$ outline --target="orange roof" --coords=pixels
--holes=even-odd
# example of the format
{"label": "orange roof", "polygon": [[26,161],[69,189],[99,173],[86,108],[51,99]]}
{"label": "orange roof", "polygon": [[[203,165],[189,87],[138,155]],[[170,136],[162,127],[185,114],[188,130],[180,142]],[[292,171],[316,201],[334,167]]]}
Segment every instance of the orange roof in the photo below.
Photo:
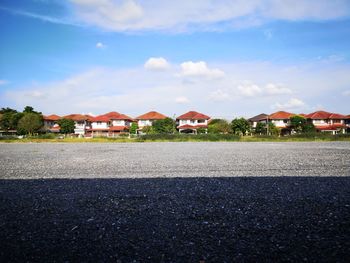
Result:
{"label": "orange roof", "polygon": [[278,120],[284,119],[288,119],[296,114],[292,113],[291,113],[283,111],[279,111],[274,113],[273,113],[269,115],[269,119],[280,119]]}
{"label": "orange roof", "polygon": [[89,119],[91,122],[109,122],[110,120],[110,118],[106,116],[102,115],[98,115],[100,116],[93,117]]}
{"label": "orange roof", "polygon": [[348,118],[344,115],[335,113],[332,113],[324,111],[317,111],[312,113],[311,113],[306,116],[307,118],[312,119],[345,119]]}
{"label": "orange roof", "polygon": [[114,119],[112,120],[128,120],[132,121],[133,119],[131,117],[124,114],[123,114],[116,112],[111,112],[107,113],[99,116],[105,116],[109,118],[110,120]]}
{"label": "orange roof", "polygon": [[136,119],[139,120],[159,120],[167,118],[168,117],[164,115],[155,111],[151,111],[149,112],[144,114],[137,117]]}
{"label": "orange roof", "polygon": [[61,117],[57,115],[53,114],[52,115],[44,116],[43,117],[44,120],[51,121],[56,121],[60,119]]}
{"label": "orange roof", "polygon": [[177,117],[176,119],[189,120],[206,120],[210,119],[210,117],[204,114],[196,112],[197,111],[190,111],[186,113]]}
{"label": "orange roof", "polygon": [[70,119],[74,121],[81,121],[90,119],[93,116],[88,115],[76,114],[72,114],[64,116],[61,118]]}
{"label": "orange roof", "polygon": [[108,113],[94,117],[90,118],[89,120],[93,122],[101,121],[102,122],[109,122],[111,120],[128,120],[132,121],[134,120],[130,117],[124,114],[121,114],[117,112],[110,112]]}

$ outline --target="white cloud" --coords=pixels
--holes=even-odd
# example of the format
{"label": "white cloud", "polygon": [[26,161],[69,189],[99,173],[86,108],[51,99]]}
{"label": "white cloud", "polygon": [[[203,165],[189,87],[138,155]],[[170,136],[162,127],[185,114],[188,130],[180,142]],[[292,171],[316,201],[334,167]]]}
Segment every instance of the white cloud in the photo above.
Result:
{"label": "white cloud", "polygon": [[230,100],[230,94],[220,89],[218,89],[218,90],[211,92],[209,96],[209,100],[216,101],[223,101]]}
{"label": "white cloud", "polygon": [[[165,71],[158,71],[156,77],[153,72],[140,67],[123,69],[103,68],[96,68],[53,82],[41,82],[25,83],[21,86],[16,86],[12,89],[0,89],[0,104],[20,109],[27,105],[31,105],[35,108],[45,113],[67,114],[72,113],[92,112],[99,114],[114,110],[135,116],[142,114],[151,108],[168,115],[181,114],[188,103],[193,106],[195,110],[208,114],[214,114],[218,116],[243,116],[250,117],[262,112],[267,112],[273,104],[275,108],[284,109],[297,106],[305,112],[312,109],[317,105],[323,105],[326,110],[341,113],[348,114],[348,96],[338,96],[349,89],[350,77],[350,66],[344,63],[332,68],[320,61],[304,64],[282,65],[263,62],[253,62],[222,64],[216,66],[225,72],[226,77],[210,81],[205,77],[196,78],[193,82],[191,78],[179,78],[175,73],[179,73],[180,65],[174,65]],[[290,96],[295,99],[289,101]]]}
{"label": "white cloud", "polygon": [[169,64],[166,59],[165,59],[162,57],[152,57],[148,59],[144,65],[144,68],[150,70],[163,70],[169,68],[170,65]]}
{"label": "white cloud", "polygon": [[78,18],[85,23],[103,28],[109,30],[120,31],[155,30],[169,30],[177,32],[191,30],[222,30],[222,28],[226,28],[250,26],[257,26],[274,19],[283,20],[319,20],[334,19],[344,17],[350,14],[349,2],[346,0],[331,1],[327,0],[307,0],[299,1],[296,5],[294,0],[232,0],[210,1],[196,1],[180,0],[176,1],[156,0],[151,1],[119,0],[69,0],[73,5],[74,11]]}
{"label": "white cloud", "polygon": [[0,86],[3,85],[5,85],[9,83],[9,81],[2,79],[0,79]]}
{"label": "white cloud", "polygon": [[188,98],[184,96],[180,96],[180,97],[175,98],[175,102],[179,104],[188,104],[190,102]]}
{"label": "white cloud", "polygon": [[238,90],[240,95],[246,97],[254,97],[259,95],[262,94],[263,90],[257,85],[253,84],[248,84],[244,85],[240,85],[238,86]]}
{"label": "white cloud", "polygon": [[295,109],[299,109],[305,106],[305,104],[302,100],[295,98],[291,98],[290,100],[284,103],[276,103],[271,107],[274,109],[278,109],[282,110],[283,109],[288,110]]}
{"label": "white cloud", "polygon": [[197,62],[187,61],[188,62],[184,62],[180,65],[181,67],[181,76],[196,77],[219,78],[223,77],[225,74],[223,71],[215,68],[213,69],[208,68],[206,62],[202,61]]}
{"label": "white cloud", "polygon": [[94,25],[111,30],[119,31],[121,30],[125,30],[137,27],[137,22],[143,15],[143,8],[133,0],[116,1],[110,0],[71,0],[75,7],[76,12],[79,18],[85,22]]}
{"label": "white cloud", "polygon": [[97,42],[96,44],[96,48],[102,49],[107,47],[106,46],[106,45],[101,42]]}
{"label": "white cloud", "polygon": [[293,92],[290,89],[277,84],[271,83],[270,83],[266,85],[265,89],[265,93],[268,95],[279,95],[290,94]]}

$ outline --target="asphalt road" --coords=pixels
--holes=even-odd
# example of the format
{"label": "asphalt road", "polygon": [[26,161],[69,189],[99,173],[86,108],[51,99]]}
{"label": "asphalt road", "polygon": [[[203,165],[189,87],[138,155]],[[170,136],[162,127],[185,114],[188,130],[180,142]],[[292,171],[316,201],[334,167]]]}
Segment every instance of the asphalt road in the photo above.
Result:
{"label": "asphalt road", "polygon": [[0,144],[0,262],[244,262],[347,262],[350,257],[350,142],[304,143],[236,143],[187,143],[81,144]]}

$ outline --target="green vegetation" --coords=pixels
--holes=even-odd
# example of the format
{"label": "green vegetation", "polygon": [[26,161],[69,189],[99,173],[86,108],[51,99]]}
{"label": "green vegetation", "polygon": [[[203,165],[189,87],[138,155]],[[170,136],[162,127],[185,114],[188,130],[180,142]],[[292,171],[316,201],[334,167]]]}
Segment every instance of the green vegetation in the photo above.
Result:
{"label": "green vegetation", "polygon": [[230,125],[226,120],[222,119],[212,119],[208,126],[208,133],[213,134],[228,134],[232,133],[232,130]]}
{"label": "green vegetation", "polygon": [[74,132],[75,124],[73,120],[69,119],[62,118],[57,121],[57,123],[60,127],[60,132],[65,134],[69,134]]}
{"label": "green vegetation", "polygon": [[231,125],[232,130],[234,134],[239,135],[245,136],[246,135],[250,132],[250,125],[248,121],[246,119],[242,118],[236,118],[232,120]]}
{"label": "green vegetation", "polygon": [[159,134],[171,134],[175,132],[176,130],[175,126],[175,122],[173,119],[169,118],[165,118],[165,119],[153,121],[152,126],[154,133]]}
{"label": "green vegetation", "polygon": [[21,134],[27,134],[32,135],[39,132],[43,125],[43,119],[42,115],[36,113],[30,112],[26,112],[22,118],[18,121],[17,130],[18,133]]}
{"label": "green vegetation", "polygon": [[137,133],[138,125],[137,123],[133,122],[130,127],[130,134],[136,134]]}

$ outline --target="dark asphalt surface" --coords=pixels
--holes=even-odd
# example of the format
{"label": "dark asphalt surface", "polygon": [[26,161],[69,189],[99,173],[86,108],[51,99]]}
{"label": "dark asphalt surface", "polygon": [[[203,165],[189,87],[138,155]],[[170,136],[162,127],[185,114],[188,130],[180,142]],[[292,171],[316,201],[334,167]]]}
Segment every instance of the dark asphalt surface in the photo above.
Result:
{"label": "dark asphalt surface", "polygon": [[[244,158],[255,147],[257,151],[265,147],[268,155],[275,159],[278,153],[282,164],[306,163],[307,169],[301,166],[293,177],[293,170],[288,169],[288,176],[276,169],[270,170],[271,176],[261,176],[253,164],[245,163],[246,170],[255,171],[255,176],[241,175],[242,163],[238,170],[227,171],[227,167],[215,176],[206,176],[206,166],[198,172],[198,176],[166,177],[158,176],[125,178],[124,174],[109,174],[107,179],[92,171],[86,178],[81,177],[81,170],[68,169],[61,179],[54,171],[49,179],[51,162],[41,162],[43,156],[57,150],[56,157],[69,167],[74,152],[59,154],[58,145],[48,151],[46,146],[34,145],[35,151],[24,151],[29,145],[0,145],[0,228],[0,262],[224,262],[349,262],[350,254],[350,180],[348,166],[350,148],[348,143],[308,144],[286,144],[282,155],[262,144],[235,144],[187,144],[201,152],[203,147],[210,151],[219,147],[232,148]],[[167,154],[167,150],[184,157],[188,156],[194,162],[185,166],[192,165],[198,169],[199,160],[187,153],[176,153],[177,145],[155,144],[155,148],[162,147],[163,153],[160,157],[154,154],[147,157],[153,164]],[[310,158],[315,158],[308,153],[314,148],[318,149],[315,153],[318,159],[328,158],[330,153],[338,158],[328,164],[302,162],[303,152],[307,152]],[[22,161],[27,157],[26,169],[16,168],[8,157],[15,155]],[[104,147],[88,145],[79,147],[88,150],[79,156],[88,155],[91,147]],[[138,144],[129,147],[140,147],[140,151],[153,145]],[[327,175],[337,163],[344,166],[336,168],[333,176]],[[322,167],[327,176],[318,175],[317,167]],[[37,173],[40,169],[46,170],[42,179]],[[103,158],[95,153],[96,163]],[[16,179],[15,169],[21,171]],[[118,144],[107,146],[112,150]],[[153,168],[157,176],[157,164]],[[105,165],[114,165],[109,160]],[[298,160],[296,151],[301,152]],[[304,177],[302,171],[309,171]],[[340,156],[346,158],[339,161]],[[125,151],[130,151],[127,145]]]}

